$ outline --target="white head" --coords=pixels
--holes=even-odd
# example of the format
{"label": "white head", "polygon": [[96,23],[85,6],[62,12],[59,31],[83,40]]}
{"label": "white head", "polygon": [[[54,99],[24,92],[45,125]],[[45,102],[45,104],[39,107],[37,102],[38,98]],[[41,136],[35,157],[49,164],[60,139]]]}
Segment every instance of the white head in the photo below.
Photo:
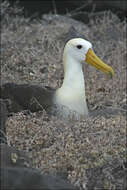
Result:
{"label": "white head", "polygon": [[92,44],[88,41],[80,38],[75,38],[70,40],[69,40],[65,46],[64,51],[64,59],[66,55],[66,57],[70,57],[79,63],[84,63],[85,59],[86,59],[86,55],[89,49],[92,48]]}

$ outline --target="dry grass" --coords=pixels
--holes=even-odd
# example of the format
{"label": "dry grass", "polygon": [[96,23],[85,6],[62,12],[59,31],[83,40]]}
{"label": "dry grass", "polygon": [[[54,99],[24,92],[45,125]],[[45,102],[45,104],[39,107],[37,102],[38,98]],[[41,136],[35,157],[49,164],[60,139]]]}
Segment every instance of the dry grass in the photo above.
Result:
{"label": "dry grass", "polygon": [[[93,68],[88,65],[84,68],[86,83],[86,94],[92,110],[96,106],[117,108],[120,112],[106,119],[104,116],[91,117],[74,123],[67,123],[55,117],[47,115],[46,111],[28,114],[22,112],[12,115],[7,122],[7,129],[8,143],[16,147],[21,150],[25,150],[29,152],[33,161],[33,166],[42,170],[42,172],[64,173],[71,182],[83,189],[87,189],[90,182],[87,172],[90,168],[92,176],[93,169],[103,167],[104,165],[112,163],[115,158],[120,164],[126,159],[126,118],[121,111],[126,109],[126,56],[126,25],[125,21],[121,22],[118,17],[110,12],[105,12],[101,18],[91,19],[88,27],[82,24],[83,30],[80,25],[80,33],[92,42],[96,53],[107,63],[113,67],[115,74],[114,78],[110,80],[102,73]],[[57,88],[61,83],[63,78],[62,53],[65,42],[57,39],[67,33],[70,27],[69,23],[54,20],[46,24],[45,20],[37,20],[31,21],[23,17],[19,8],[9,9],[4,3],[3,16],[1,38],[1,79],[2,83],[13,81],[17,83],[39,83]],[[112,173],[113,169],[109,169],[109,177],[105,173],[103,180],[103,184],[97,184],[93,186],[110,189],[123,189],[124,183],[116,179]],[[122,181],[123,178],[119,177]]]}

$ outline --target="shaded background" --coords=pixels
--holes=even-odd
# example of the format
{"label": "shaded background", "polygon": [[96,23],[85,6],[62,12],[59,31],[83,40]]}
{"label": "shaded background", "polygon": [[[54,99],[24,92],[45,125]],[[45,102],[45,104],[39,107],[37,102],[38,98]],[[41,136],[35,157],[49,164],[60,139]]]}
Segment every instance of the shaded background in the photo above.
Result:
{"label": "shaded background", "polygon": [[[127,8],[126,1],[124,0],[107,0],[109,1],[103,0],[105,1],[97,0],[86,0],[74,1],[68,0],[70,1],[64,0],[65,1],[51,0],[42,0],[44,1],[38,0],[34,0],[28,1],[30,0],[24,0],[26,1],[19,0],[20,5],[23,7],[24,7],[24,12],[26,17],[29,16],[40,16],[45,13],[46,13],[65,14],[69,12],[73,13],[74,17],[75,18],[79,20],[83,20],[84,18],[81,17],[85,16],[81,13],[87,12],[87,13],[92,11],[95,12],[107,10],[110,10],[115,13],[121,18],[125,17]],[[13,5],[16,1],[17,0],[9,0],[9,2]],[[87,23],[87,19],[85,19],[85,23],[86,21]]]}

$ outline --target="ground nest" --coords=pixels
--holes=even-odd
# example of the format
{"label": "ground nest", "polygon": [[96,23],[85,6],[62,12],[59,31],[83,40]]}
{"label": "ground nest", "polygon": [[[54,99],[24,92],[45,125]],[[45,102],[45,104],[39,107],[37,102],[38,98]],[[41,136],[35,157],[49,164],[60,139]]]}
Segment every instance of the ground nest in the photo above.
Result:
{"label": "ground nest", "polygon": [[[92,18],[88,25],[79,22],[73,24],[73,18],[70,22],[66,22],[66,16],[64,21],[62,16],[62,21],[56,17],[51,17],[50,21],[42,18],[41,20],[31,20],[28,18],[24,18],[20,8],[15,7],[13,10],[4,3],[1,37],[1,83],[9,82],[39,84],[57,88],[61,85],[63,78],[62,54],[65,43],[67,37],[75,37],[75,35],[81,35],[92,42],[96,54],[106,63],[110,65],[114,69],[115,75],[113,79],[109,79],[105,74],[88,65],[84,65],[84,74],[86,86],[86,94],[91,110],[97,109],[97,107],[113,109],[117,110],[116,114],[111,114],[108,118],[104,116],[89,117],[75,122],[66,122],[54,116],[48,115],[45,110],[34,113],[24,111],[17,113],[12,113],[7,122],[7,133],[8,143],[20,150],[26,150],[32,161],[33,167],[41,169],[42,173],[51,173],[55,174],[59,173],[69,179],[70,182],[81,189],[92,189],[96,188],[111,189],[126,189],[125,180],[126,139],[126,118],[125,114],[126,108],[126,55],[126,21],[121,22],[117,16],[108,11],[103,13],[101,17]],[[75,34],[69,33],[73,26]],[[78,23],[80,27],[76,27]]]}

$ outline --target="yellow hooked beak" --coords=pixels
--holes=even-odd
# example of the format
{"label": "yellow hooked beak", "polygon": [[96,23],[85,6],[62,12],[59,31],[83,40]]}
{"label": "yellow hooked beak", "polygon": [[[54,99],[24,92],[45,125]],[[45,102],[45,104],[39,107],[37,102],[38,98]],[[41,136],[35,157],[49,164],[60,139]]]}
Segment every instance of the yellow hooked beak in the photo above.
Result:
{"label": "yellow hooked beak", "polygon": [[92,65],[93,66],[109,75],[110,75],[111,79],[113,77],[114,73],[113,69],[111,69],[113,68],[109,66],[102,61],[101,60],[99,57],[97,57],[93,50],[90,48],[87,53],[86,56],[85,62]]}

